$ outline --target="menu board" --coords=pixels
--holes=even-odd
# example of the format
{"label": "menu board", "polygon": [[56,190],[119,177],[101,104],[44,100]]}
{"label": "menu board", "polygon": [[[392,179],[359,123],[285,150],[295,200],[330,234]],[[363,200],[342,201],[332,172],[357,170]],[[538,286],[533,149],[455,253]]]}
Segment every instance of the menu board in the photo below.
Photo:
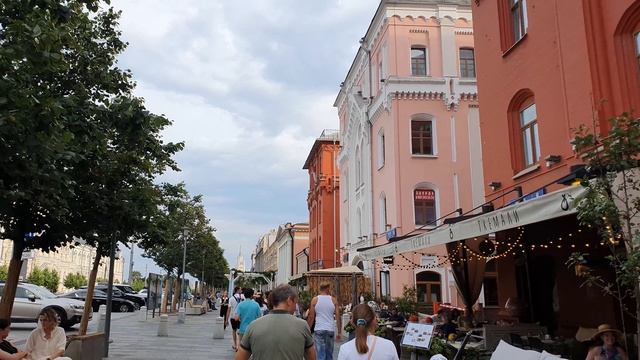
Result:
{"label": "menu board", "polygon": [[406,324],[401,345],[406,346],[425,349],[429,349],[434,327],[432,324],[418,323],[414,323],[410,322]]}

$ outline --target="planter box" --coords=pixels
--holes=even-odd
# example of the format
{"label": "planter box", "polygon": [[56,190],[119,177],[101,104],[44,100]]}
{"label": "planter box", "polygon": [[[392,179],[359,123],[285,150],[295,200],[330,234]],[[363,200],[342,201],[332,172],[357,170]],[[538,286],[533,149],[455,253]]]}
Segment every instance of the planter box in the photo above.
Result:
{"label": "planter box", "polygon": [[67,345],[64,356],[69,357],[74,360],[102,360],[104,355],[104,346],[105,334],[101,332],[79,336],[70,336],[67,340]]}

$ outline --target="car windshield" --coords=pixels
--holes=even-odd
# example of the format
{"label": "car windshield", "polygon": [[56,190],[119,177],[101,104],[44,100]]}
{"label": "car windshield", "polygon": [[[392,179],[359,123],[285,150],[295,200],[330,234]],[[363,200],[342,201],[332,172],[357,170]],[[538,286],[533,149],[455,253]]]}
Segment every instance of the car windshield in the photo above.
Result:
{"label": "car windshield", "polygon": [[106,297],[108,295],[105,292],[97,289],[94,290],[94,295],[97,295]]}
{"label": "car windshield", "polygon": [[120,286],[120,289],[126,293],[135,293],[135,291],[129,286]]}
{"label": "car windshield", "polygon": [[56,295],[51,292],[47,289],[43,287],[31,284],[27,286],[25,286],[28,290],[32,292],[37,296],[44,299],[52,299],[57,297]]}

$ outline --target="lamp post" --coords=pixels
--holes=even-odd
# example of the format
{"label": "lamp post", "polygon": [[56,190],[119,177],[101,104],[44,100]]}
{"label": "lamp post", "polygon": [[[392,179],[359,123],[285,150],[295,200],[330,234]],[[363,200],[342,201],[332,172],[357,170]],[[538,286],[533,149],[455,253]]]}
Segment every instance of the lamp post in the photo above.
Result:
{"label": "lamp post", "polygon": [[182,235],[183,237],[183,254],[182,271],[181,292],[181,306],[186,308],[185,289],[184,290],[185,283],[185,273],[186,257],[187,241],[187,237],[189,233],[188,229],[183,229]]}

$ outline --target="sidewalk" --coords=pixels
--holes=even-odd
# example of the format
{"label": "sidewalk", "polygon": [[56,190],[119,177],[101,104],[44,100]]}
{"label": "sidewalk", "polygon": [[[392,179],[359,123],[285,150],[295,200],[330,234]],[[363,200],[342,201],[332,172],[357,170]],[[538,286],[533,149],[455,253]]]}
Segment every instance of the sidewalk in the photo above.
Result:
{"label": "sidewalk", "polygon": [[[153,359],[234,359],[235,353],[232,349],[232,336],[230,326],[226,330],[224,339],[213,339],[213,328],[218,312],[214,311],[201,316],[187,316],[185,324],[177,324],[177,315],[169,315],[169,337],[158,337],[157,333],[159,321],[159,316],[152,320],[150,313],[148,320],[143,322],[139,321],[139,312],[113,320],[109,359],[134,359],[138,360]],[[336,344],[334,351],[334,358],[336,360],[340,344]]]}

